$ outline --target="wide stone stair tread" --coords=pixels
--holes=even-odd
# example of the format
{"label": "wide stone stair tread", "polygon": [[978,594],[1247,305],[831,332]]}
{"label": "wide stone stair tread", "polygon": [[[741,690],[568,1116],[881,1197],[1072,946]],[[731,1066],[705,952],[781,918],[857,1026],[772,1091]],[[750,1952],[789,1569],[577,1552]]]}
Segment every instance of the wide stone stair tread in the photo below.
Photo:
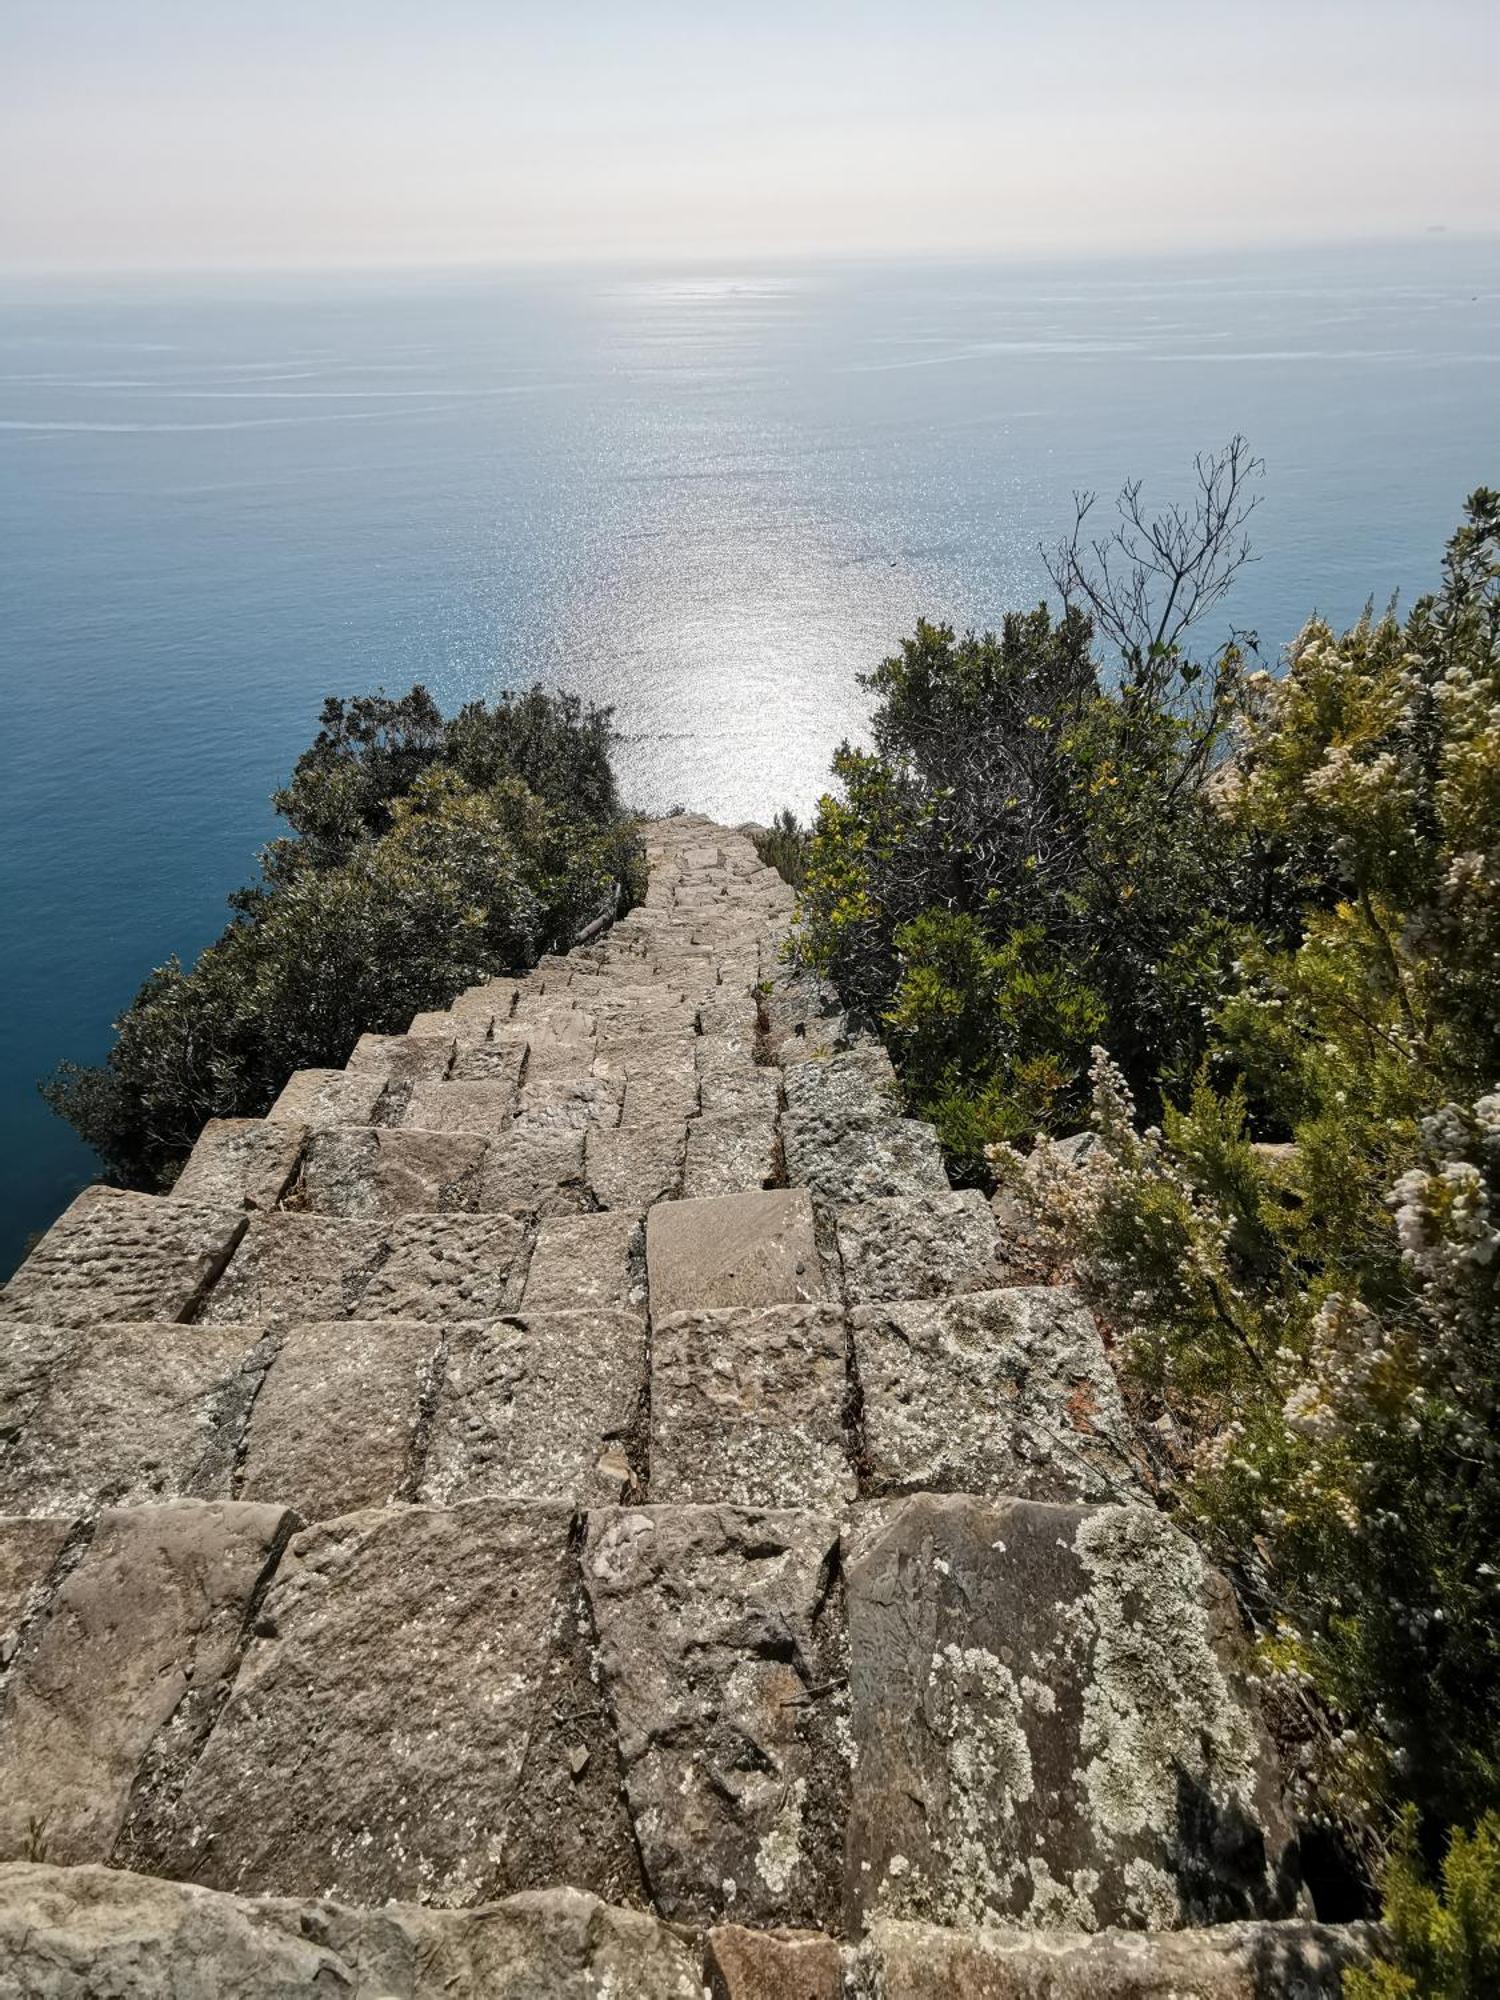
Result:
{"label": "wide stone stair tread", "polygon": [[906,1116],[885,1049],[850,1023],[830,988],[780,962],[793,896],[742,834],[684,814],[649,826],[646,900],[591,943],[361,1039],[344,1071],[299,1071],[264,1118],[210,1120],[170,1196],[89,1189],[0,1291],[0,1994],[483,1996],[702,1996],[723,2000],[1036,2000],[1333,1996],[1370,1934],[1312,1923],[1234,1603],[1194,1545],[1148,1504],[1106,1345],[1075,1292],[1007,1283],[1007,1245],[982,1194],[950,1189],[933,1129]]}

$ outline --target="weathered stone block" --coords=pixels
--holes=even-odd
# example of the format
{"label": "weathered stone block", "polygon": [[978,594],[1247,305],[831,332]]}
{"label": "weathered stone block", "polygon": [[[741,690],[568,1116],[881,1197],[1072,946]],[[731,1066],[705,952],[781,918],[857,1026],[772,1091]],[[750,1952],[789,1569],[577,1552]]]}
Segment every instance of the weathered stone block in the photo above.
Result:
{"label": "weathered stone block", "polygon": [[510,1128],[517,1096],[513,1085],[504,1081],[453,1080],[417,1084],[402,1121],[406,1127],[447,1134],[467,1134],[495,1138]]}
{"label": "weathered stone block", "polygon": [[457,1048],[451,1071],[451,1080],[458,1082],[504,1083],[518,1089],[527,1060],[528,1043],[524,1032],[509,1028],[500,1028],[491,1042],[462,1044]]}
{"label": "weathered stone block", "polygon": [[645,1349],[642,1322],[634,1312],[596,1311],[530,1313],[487,1325],[453,1329],[428,1447],[421,1498],[437,1505],[481,1497],[568,1499],[582,1504],[618,1500],[630,1477],[629,1451],[645,1387]]}
{"label": "weathered stone block", "polygon": [[0,1516],[0,1672],[11,1665],[23,1625],[42,1609],[55,1567],[73,1529],[73,1522],[66,1517]]}
{"label": "weathered stone block", "polygon": [[1089,1508],[923,1496],[856,1519],[846,1562],[856,1764],[847,1849],[848,1919],[853,1930],[875,1915],[967,1926],[1018,1922],[1029,1930],[1155,1929],[1289,1911],[1290,1833],[1247,1674],[1247,1657],[1230,1594],[1190,1541],[1147,1506]]}
{"label": "weathered stone block", "polygon": [[358,1298],[359,1318],[408,1319],[434,1323],[491,1319],[516,1307],[527,1270],[527,1231],[510,1215],[406,1216],[387,1226],[388,1254]]}
{"label": "weathered stone block", "polygon": [[686,1199],[701,1199],[761,1189],[775,1177],[778,1162],[775,1113],[759,1108],[702,1113],[690,1123],[682,1191]]}
{"label": "weathered stone block", "polygon": [[279,1338],[275,1358],[251,1412],[240,1470],[239,1498],[283,1503],[311,1522],[409,1497],[419,1471],[415,1457],[420,1413],[439,1352],[440,1330],[430,1324],[348,1321],[292,1326]]}
{"label": "weathered stone block", "polygon": [[381,1224],[348,1222],[326,1217],[281,1212],[253,1216],[237,1251],[207,1301],[201,1317],[206,1324],[252,1321],[274,1324],[294,1320],[344,1319],[352,1312],[387,1248],[388,1232]]}
{"label": "weathered stone block", "polygon": [[[240,1421],[257,1384],[249,1356],[255,1335],[243,1329],[112,1324],[82,1331],[56,1363],[11,1447],[0,1459],[0,1507],[63,1515],[90,1513],[101,1505],[145,1505],[161,1499],[227,1497]],[[0,1382],[16,1368],[27,1369],[28,1329],[16,1328],[18,1339],[0,1350]]]}
{"label": "weathered stone block", "polygon": [[926,1298],[994,1288],[1002,1282],[996,1220],[982,1192],[972,1189],[878,1199],[838,1209],[835,1223],[846,1298],[851,1305]]}
{"label": "weathered stone block", "polygon": [[884,1046],[870,1040],[822,1059],[803,1061],[783,1070],[783,1087],[788,1111],[797,1116],[839,1122],[897,1117],[900,1113],[899,1090],[893,1066]]}
{"label": "weathered stone block", "polygon": [[731,1070],[705,1075],[700,1082],[701,1107],[704,1114],[759,1112],[774,1122],[780,1106],[781,1072],[777,1069],[753,1066],[748,1070]]}
{"label": "weathered stone block", "polygon": [[454,1060],[456,1044],[451,1037],[440,1035],[385,1035],[368,1033],[361,1036],[346,1067],[350,1074],[383,1078],[387,1093],[406,1098],[416,1083],[439,1080],[447,1075]]}
{"label": "weathered stone block", "polygon": [[1375,1941],[1371,1925],[1337,1926],[1292,1920],[1225,1924],[1206,1929],[1145,1936],[1116,1930],[1097,1936],[1052,1934],[1042,1938],[1022,1930],[957,1931],[904,1922],[878,1921],[858,1952],[857,1990],[878,1993],[882,2000],[1339,2000],[1345,1970],[1371,1962]]}
{"label": "weathered stone block", "polygon": [[623,1082],[639,1077],[663,1077],[669,1075],[691,1078],[695,1075],[694,1057],[696,1036],[690,1027],[647,1034],[612,1031],[598,1040],[593,1053],[594,1074]]}
{"label": "weathered stone block", "polygon": [[254,1119],[210,1119],[205,1125],[172,1190],[174,1199],[197,1201],[223,1208],[273,1209],[292,1183],[309,1130],[296,1122]]}
{"label": "weathered stone block", "polygon": [[495,1011],[492,1007],[481,1004],[474,1007],[425,1010],[412,1016],[408,1031],[413,1036],[450,1038],[460,1045],[485,1042],[489,1039],[495,1022]]}
{"label": "weathered stone block", "polygon": [[292,1543],[265,1604],[233,1689],[188,1780],[152,1871],[188,1875],[211,1886],[274,1894],[328,1895],[371,1904],[404,1897],[447,1906],[481,1901],[503,1858],[509,1810],[522,1768],[566,1563],[572,1509],[478,1501],[447,1509],[404,1508],[355,1514],[301,1534]]}
{"label": "weathered stone block", "polygon": [[104,1861],[112,1854],[137,1778],[149,1758],[162,1763],[190,1747],[220,1679],[233,1665],[248,1607],[284,1536],[287,1522],[280,1509],[220,1503],[180,1504],[103,1513],[87,1551],[58,1589],[35,1646],[16,1668],[0,1720],[0,1855],[11,1859],[41,1851],[58,1863]]}
{"label": "weathered stone block", "polygon": [[632,1128],[590,1129],[586,1141],[586,1178],[595,1197],[604,1208],[644,1209],[659,1200],[676,1198],[681,1189],[688,1127],[684,1121],[669,1124]]}
{"label": "weathered stone block", "polygon": [[267,1120],[289,1122],[309,1127],[366,1124],[375,1116],[386,1086],[383,1074],[367,1070],[312,1069],[295,1071],[268,1113]]}
{"label": "weathered stone block", "polygon": [[806,1191],[797,1188],[748,1193],[703,1200],[660,1203],[649,1211],[647,1222],[647,1259],[652,1314],[659,1319],[686,1310],[822,1301],[828,1294],[816,1246],[812,1207]]}
{"label": "weathered stone block", "polygon": [[193,1317],[204,1296],[230,1258],[246,1226],[244,1215],[206,1204],[93,1187],[80,1194],[38,1244],[0,1294],[0,1320],[23,1318],[63,1326],[120,1321],[182,1321]]}
{"label": "weathered stone block", "polygon": [[403,1904],[366,1909],[319,1900],[250,1899],[112,1869],[19,1863],[0,1868],[0,1991],[33,2000],[255,2000],[293,2000],[293,1996],[340,1995],[355,2000],[702,2000],[697,1949],[642,1911],[611,1907],[573,1888],[528,1892],[472,1911],[444,1911]]}
{"label": "weathered stone block", "polygon": [[352,1127],[316,1131],[310,1140],[303,1168],[301,1194],[310,1212],[360,1220],[415,1214],[472,1210],[476,1204],[486,1140],[466,1133],[375,1127]]}
{"label": "weathered stone block", "polygon": [[522,1301],[527,1313],[593,1309],[625,1309],[644,1314],[646,1297],[641,1218],[639,1212],[618,1210],[547,1217],[539,1226]]}
{"label": "weathered stone block", "polygon": [[721,1502],[752,1507],[833,1506],[853,1495],[854,1483],[844,1443],[845,1335],[842,1313],[835,1307],[803,1305],[702,1311],[655,1319],[652,1338],[651,1455],[650,1491],[653,1502]]}
{"label": "weathered stone block", "polygon": [[982,1293],[856,1309],[850,1317],[863,1395],[865,1445],[872,1478],[878,1487],[1065,1500],[1136,1498],[1127,1422],[1114,1374],[1091,1316],[1071,1288],[1015,1287]]}
{"label": "weathered stone block", "polygon": [[481,1169],[477,1201],[480,1212],[501,1211],[522,1217],[575,1211],[586,1204],[584,1161],[584,1129],[513,1126],[511,1130],[491,1142]]}
{"label": "weathered stone block", "polygon": [[543,1077],[535,1083],[524,1084],[517,1100],[516,1124],[543,1129],[586,1129],[593,1125],[608,1126],[618,1125],[622,1090],[615,1081],[590,1075],[578,1077]]}
{"label": "weathered stone block", "polygon": [[844,1763],[835,1739],[842,1673],[831,1517],[805,1512],[753,1512],[724,1507],[603,1508],[590,1513],[584,1565],[606,1688],[615,1716],[627,1792],[653,1900],[664,1916],[687,1921],[710,1921],[729,1912],[749,1923],[822,1925],[833,1909],[844,1800]]}
{"label": "weathered stone block", "polygon": [[633,1077],[626,1083],[620,1120],[621,1127],[640,1129],[666,1125],[679,1126],[698,1111],[698,1087],[696,1077],[681,1072],[662,1075]]}
{"label": "weathered stone block", "polygon": [[780,1124],[787,1176],[793,1185],[806,1186],[821,1200],[842,1205],[890,1196],[946,1192],[949,1186],[937,1135],[931,1126],[919,1121],[885,1117],[797,1114],[788,1109]]}
{"label": "weathered stone block", "polygon": [[834,1939],[817,1933],[777,1932],[749,1929],[736,1925],[721,1925],[709,1930],[706,1939],[706,1968],[712,2000],[842,2000],[845,1993],[841,1950]]}

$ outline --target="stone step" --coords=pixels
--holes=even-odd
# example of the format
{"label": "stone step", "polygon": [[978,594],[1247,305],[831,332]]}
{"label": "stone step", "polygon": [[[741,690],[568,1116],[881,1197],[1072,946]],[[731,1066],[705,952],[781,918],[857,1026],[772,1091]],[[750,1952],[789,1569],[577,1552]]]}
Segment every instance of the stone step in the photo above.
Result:
{"label": "stone step", "polygon": [[[0,1858],[112,1863],[241,1892],[462,1904],[563,1882],[615,1896],[638,1855],[644,1895],[667,1918],[860,1931],[876,1919],[1036,1929],[1161,1928],[1294,1912],[1290,1840],[1232,1606],[1193,1545],[1154,1510],[923,1496],[844,1508],[565,1503],[491,1498],[365,1508],[304,1528],[280,1505],[203,1501],[114,1510],[45,1532],[24,1521],[0,1535],[12,1632],[0,1719]],[[548,1394],[590,1396],[605,1423],[628,1423],[633,1345],[615,1321],[616,1376],[554,1342],[551,1379],[517,1383],[526,1407],[513,1419],[497,1357],[460,1357],[425,1480],[456,1495],[550,1452]]]}

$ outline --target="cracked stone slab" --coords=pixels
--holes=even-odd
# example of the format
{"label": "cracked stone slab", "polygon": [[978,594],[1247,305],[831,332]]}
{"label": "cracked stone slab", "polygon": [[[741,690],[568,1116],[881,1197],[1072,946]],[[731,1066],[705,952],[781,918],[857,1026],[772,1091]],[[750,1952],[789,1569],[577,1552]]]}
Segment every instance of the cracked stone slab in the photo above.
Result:
{"label": "cracked stone slab", "polygon": [[651,1448],[650,1494],[654,1502],[703,1503],[718,1501],[750,1507],[833,1506],[853,1497],[854,1482],[844,1444],[845,1333],[842,1313],[836,1307],[806,1305],[710,1310],[655,1320],[652,1341]]}
{"label": "cracked stone slab", "polygon": [[689,1126],[682,1190],[685,1199],[700,1199],[762,1189],[775,1177],[778,1156],[775,1112],[759,1106],[740,1110],[701,1113]]}
{"label": "cracked stone slab", "polygon": [[702,1200],[659,1203],[648,1212],[646,1253],[652,1315],[660,1319],[682,1311],[720,1307],[820,1302],[829,1295],[816,1245],[812,1204],[805,1189],[762,1190]]}
{"label": "cracked stone slab", "polygon": [[892,1196],[947,1192],[949,1186],[936,1131],[926,1122],[875,1115],[812,1112],[796,1113],[789,1109],[780,1121],[787,1176],[792,1185],[807,1186],[821,1201],[841,1205]]}
{"label": "cracked stone slab", "polygon": [[210,1119],[205,1125],[171,1192],[175,1199],[197,1201],[224,1208],[273,1209],[291,1185],[308,1136],[308,1127],[291,1121],[248,1119]]}
{"label": "cracked stone slab", "polygon": [[502,1861],[511,1805],[521,1775],[567,1562],[572,1508],[476,1501],[446,1509],[402,1508],[361,1512],[297,1535],[284,1558],[231,1691],[152,1857],[152,1870],[243,1892],[334,1896],[368,1904],[407,1898],[446,1906],[481,1902]]}
{"label": "cracked stone slab", "polygon": [[309,1212],[359,1220],[474,1209],[487,1141],[471,1133],[367,1126],[314,1131],[303,1166],[301,1195]]}
{"label": "cracked stone slab", "polygon": [[[54,1514],[92,1513],[102,1505],[140,1507],[162,1499],[228,1497],[238,1427],[257,1385],[253,1329],[110,1324],[81,1331],[53,1360],[45,1381],[8,1451],[0,1457],[0,1508]],[[0,1403],[7,1402],[6,1379],[30,1371],[35,1349],[32,1329],[18,1327],[0,1352]]]}
{"label": "cracked stone slab", "polygon": [[353,1222],[312,1215],[281,1213],[252,1217],[241,1246],[208,1301],[202,1320],[210,1325],[251,1319],[271,1325],[355,1318],[437,1321],[494,1318],[517,1305],[526,1267],[527,1235],[520,1222],[506,1215],[409,1216],[386,1223]]}
{"label": "cracked stone slab", "polygon": [[309,1127],[366,1124],[374,1118],[385,1088],[385,1075],[369,1070],[312,1069],[295,1071],[266,1115],[269,1121],[284,1121]]}
{"label": "cracked stone slab", "polygon": [[418,1082],[437,1081],[447,1075],[455,1057],[456,1041],[444,1035],[387,1035],[368,1033],[361,1036],[345,1068],[350,1075],[381,1077],[387,1097],[393,1094],[404,1099]]}
{"label": "cracked stone slab", "polygon": [[95,1186],[79,1195],[33,1250],[0,1294],[0,1320],[23,1318],[67,1327],[121,1321],[179,1322],[192,1317],[208,1289],[227,1264],[245,1228],[245,1216],[210,1204],[133,1193]]}
{"label": "cracked stone slab", "polygon": [[41,1850],[59,1864],[108,1860],[123,1825],[138,1776],[151,1758],[170,1762],[173,1747],[190,1744],[220,1678],[233,1666],[246,1613],[284,1538],[288,1518],[278,1508],[183,1502],[159,1507],[107,1511],[100,1516],[92,1541],[56,1592],[37,1641],[11,1678],[0,1723],[0,1856],[13,1859]]}
{"label": "cracked stone slab", "polygon": [[599,1657],[616,1724],[626,1791],[655,1907],[671,1919],[822,1926],[835,1908],[846,1769],[836,1738],[843,1680],[833,1517],[799,1510],[760,1512],[724,1507],[596,1508],[589,1516],[583,1571],[599,1639]]}
{"label": "cracked stone slab", "polygon": [[1149,1507],[1086,1507],[925,1495],[856,1516],[846,1560],[855,1769],[846,1856],[849,1928],[881,1916],[960,1926],[1019,1924],[1027,1930],[1163,1929],[1291,1911],[1291,1837],[1231,1595],[1192,1543]]}
{"label": "cracked stone slab", "polygon": [[293,1995],[340,1995],[377,2000],[703,2000],[697,1948],[643,1911],[613,1907],[571,1887],[528,1892],[472,1911],[440,1911],[402,1903],[374,1909],[310,1899],[248,1898],[111,1869],[20,1863],[0,1868],[0,1991],[39,2000],[230,2000],[290,2000]]}
{"label": "cracked stone slab", "polygon": [[545,1215],[579,1210],[587,1204],[584,1163],[585,1132],[581,1129],[516,1126],[491,1142],[481,1169],[477,1200],[480,1212],[503,1212],[518,1216]]}
{"label": "cracked stone slab", "polygon": [[415,1087],[402,1120],[403,1126],[435,1133],[472,1135],[492,1139],[504,1133],[511,1125],[516,1099],[515,1087],[506,1081],[457,1080],[420,1083]]}
{"label": "cracked stone slab", "polygon": [[484,1325],[453,1329],[431,1429],[420,1498],[435,1505],[482,1497],[567,1499],[581,1504],[618,1500],[631,1475],[628,1450],[645,1386],[645,1342],[641,1318],[630,1312],[598,1310],[530,1313]]}
{"label": "cracked stone slab", "polygon": [[585,1167],[589,1188],[602,1207],[642,1210],[659,1200],[676,1198],[681,1189],[688,1128],[685,1119],[659,1125],[589,1130],[586,1140]]}
{"label": "cracked stone slab", "polygon": [[36,1515],[0,1515],[0,1675],[12,1665],[22,1627],[42,1609],[57,1564],[75,1526],[71,1519]]}
{"label": "cracked stone slab", "polygon": [[420,1414],[440,1347],[441,1330],[431,1324],[348,1320],[290,1326],[278,1340],[275,1356],[249,1416],[236,1496],[247,1501],[273,1501],[293,1508],[304,1520],[315,1521],[405,1498],[414,1479]]}
{"label": "cracked stone slab", "polygon": [[1224,1924],[1150,1936],[1113,1931],[1100,1935],[1035,1935],[1015,1930],[958,1931],[899,1921],[878,1921],[857,1952],[857,1990],[879,1994],[882,2000],[1340,2000],[1346,1970],[1371,1964],[1377,1942],[1374,1926],[1289,1920]]}
{"label": "cracked stone slab", "polygon": [[973,1189],[884,1198],[840,1208],[836,1216],[836,1230],[846,1297],[851,1306],[890,1301],[919,1299],[994,1288],[1003,1282],[998,1233],[992,1209],[982,1192]]}
{"label": "cracked stone slab", "polygon": [[646,1295],[641,1214],[633,1210],[550,1216],[538,1228],[522,1301],[526,1313],[565,1311],[598,1308],[646,1312]]}
{"label": "cracked stone slab", "polygon": [[1071,1287],[1020,1287],[854,1309],[850,1322],[862,1389],[864,1439],[870,1476],[877,1489],[957,1492],[1063,1501],[1137,1498],[1128,1425],[1118,1385],[1092,1316]]}

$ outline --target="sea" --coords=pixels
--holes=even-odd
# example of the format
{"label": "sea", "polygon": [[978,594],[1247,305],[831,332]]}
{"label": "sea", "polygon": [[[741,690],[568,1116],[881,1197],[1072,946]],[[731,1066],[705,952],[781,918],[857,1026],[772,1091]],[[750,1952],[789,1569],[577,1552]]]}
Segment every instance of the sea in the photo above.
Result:
{"label": "sea", "polygon": [[0,1125],[0,1276],[97,1168],[35,1088],[61,1059],[95,1063],[150,968],[208,943],[275,824],[268,798],[314,733],[323,697],[424,683],[446,707],[538,681],[614,707],[623,790],[644,809],[685,805],[731,822],[814,806],[837,744],[866,727],[865,672],[923,617],[982,628],[1047,591],[1042,551],[1069,524],[1073,493],[1143,479],[1148,502],[1185,496],[1195,455],[1242,433],[1265,462],[1251,564],[1203,642],[1253,629],[1270,664],[1313,611],[1338,622],[1430,588],[1467,491],[1500,480],[1500,244],[1432,234],[1410,243],[1083,264],[824,264],[0,279]]}

